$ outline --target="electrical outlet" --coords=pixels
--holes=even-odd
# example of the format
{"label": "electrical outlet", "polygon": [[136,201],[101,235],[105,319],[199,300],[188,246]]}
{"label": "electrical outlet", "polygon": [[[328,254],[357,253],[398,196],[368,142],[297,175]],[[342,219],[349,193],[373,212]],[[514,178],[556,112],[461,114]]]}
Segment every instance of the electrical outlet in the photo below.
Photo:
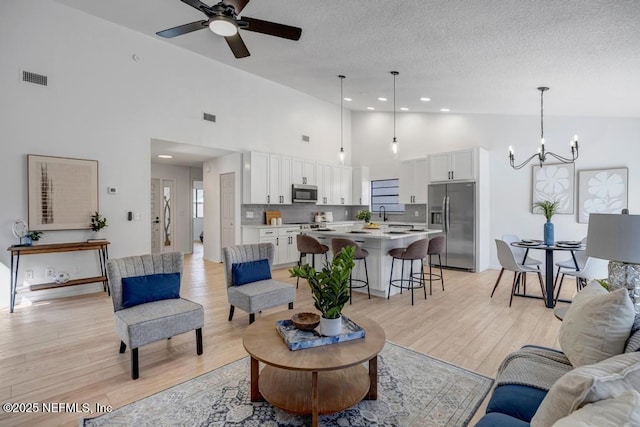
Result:
{"label": "electrical outlet", "polygon": [[414,214],[415,217],[418,217],[419,215],[419,211],[415,211]]}
{"label": "electrical outlet", "polygon": [[345,216],[348,216],[349,215],[349,211],[347,210],[345,210]]}
{"label": "electrical outlet", "polygon": [[46,277],[49,278],[54,278],[55,276],[55,268],[51,267],[50,267],[46,269]]}
{"label": "electrical outlet", "polygon": [[33,278],[33,270],[26,270],[25,272],[24,279],[27,280],[32,280]]}
{"label": "electrical outlet", "polygon": [[250,219],[254,218],[254,212],[252,211],[246,211],[246,218]]}

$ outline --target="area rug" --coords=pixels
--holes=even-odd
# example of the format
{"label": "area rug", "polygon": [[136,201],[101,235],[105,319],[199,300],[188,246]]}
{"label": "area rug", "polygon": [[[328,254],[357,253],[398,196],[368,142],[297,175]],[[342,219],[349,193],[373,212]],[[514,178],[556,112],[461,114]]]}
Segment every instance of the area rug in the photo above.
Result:
{"label": "area rug", "polygon": [[[320,426],[466,426],[491,388],[494,380],[403,347],[387,342],[378,358],[378,399],[374,401],[363,401],[347,410],[334,414],[320,416]],[[250,402],[249,356],[178,385],[95,418],[81,420],[81,426],[241,426],[263,427],[308,426],[312,423],[310,416],[296,416],[280,410],[265,402],[255,403]]]}

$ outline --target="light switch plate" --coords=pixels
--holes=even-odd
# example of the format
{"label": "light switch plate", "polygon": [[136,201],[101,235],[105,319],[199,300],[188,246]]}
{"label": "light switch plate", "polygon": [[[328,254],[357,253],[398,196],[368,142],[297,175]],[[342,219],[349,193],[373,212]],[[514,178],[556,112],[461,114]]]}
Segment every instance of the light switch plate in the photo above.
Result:
{"label": "light switch plate", "polygon": [[246,214],[246,218],[250,219],[254,218],[254,214],[253,211],[247,211]]}

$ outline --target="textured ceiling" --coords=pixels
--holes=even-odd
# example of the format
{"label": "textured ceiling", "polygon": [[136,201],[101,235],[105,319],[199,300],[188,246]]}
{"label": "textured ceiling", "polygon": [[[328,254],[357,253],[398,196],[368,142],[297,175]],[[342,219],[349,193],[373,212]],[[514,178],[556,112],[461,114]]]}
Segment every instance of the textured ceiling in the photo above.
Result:
{"label": "textured ceiling", "polygon": [[[252,0],[242,12],[246,16],[302,27],[302,38],[296,42],[246,31],[240,32],[252,56],[235,60],[223,39],[206,29],[171,39],[161,39],[154,32],[205,18],[203,14],[178,0],[56,0],[61,3],[156,38],[162,43],[170,43],[335,104],[340,103],[339,74],[345,74],[344,94],[354,100],[345,104],[345,109],[364,110],[368,105],[383,111],[392,111],[393,78],[388,71],[397,70],[397,108],[406,107],[415,112],[438,112],[443,107],[450,108],[452,113],[539,114],[539,93],[535,88],[542,85],[552,87],[545,95],[545,115],[640,117],[640,1],[632,0],[464,0],[406,0]],[[432,98],[427,104],[418,100],[421,96]],[[389,98],[386,103],[376,100],[380,96]]]}

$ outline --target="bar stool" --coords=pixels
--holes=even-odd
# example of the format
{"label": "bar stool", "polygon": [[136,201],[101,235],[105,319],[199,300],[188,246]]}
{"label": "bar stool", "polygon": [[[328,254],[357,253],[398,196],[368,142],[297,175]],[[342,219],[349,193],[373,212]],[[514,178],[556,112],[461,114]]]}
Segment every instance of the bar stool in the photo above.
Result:
{"label": "bar stool", "polygon": [[[369,254],[367,250],[363,249],[353,240],[342,238],[334,238],[331,242],[332,250],[334,257],[345,247],[350,246],[355,247],[354,261],[362,260],[364,262],[365,276],[365,280],[359,279],[353,279],[351,272],[349,279],[350,305],[352,302],[352,288],[360,288],[367,287],[368,298],[370,299],[370,292],[368,274],[366,259]],[[361,282],[361,285],[354,286],[352,281]]]}
{"label": "bar stool", "polygon": [[[423,273],[423,280],[430,282],[430,295],[432,295],[432,282],[440,280],[442,284],[442,289],[444,292],[444,281],[443,276],[441,259],[441,255],[444,251],[445,247],[445,236],[438,236],[429,240],[427,252],[429,268],[429,273]],[[431,258],[434,254],[438,256],[438,265],[440,274],[432,273],[432,265]],[[427,278],[424,277],[426,274]]]}
{"label": "bar stool", "polygon": [[[427,297],[425,283],[422,279],[424,272],[424,267],[423,263],[427,255],[428,243],[428,239],[421,239],[411,243],[407,248],[399,248],[391,249],[388,253],[392,258],[391,274],[390,275],[388,299],[389,299],[392,285],[399,288],[402,295],[402,289],[411,289],[411,302],[414,306],[414,288],[424,288],[425,301]],[[393,270],[396,258],[402,261],[401,279],[393,279]],[[420,259],[420,275],[413,274],[413,262]],[[408,278],[404,278],[404,261],[410,261],[410,272]],[[408,286],[404,286],[404,282],[408,282]]]}
{"label": "bar stool", "polygon": [[[315,255],[318,254],[320,255],[325,254],[325,261],[328,262],[328,258],[327,253],[330,248],[326,245],[322,244],[316,239],[308,235],[302,234],[298,234],[296,237],[297,249],[300,253],[298,264],[298,266],[302,266],[302,258],[309,254],[312,255],[312,266],[315,270]],[[296,285],[296,289],[299,285],[299,278],[297,278]]]}

